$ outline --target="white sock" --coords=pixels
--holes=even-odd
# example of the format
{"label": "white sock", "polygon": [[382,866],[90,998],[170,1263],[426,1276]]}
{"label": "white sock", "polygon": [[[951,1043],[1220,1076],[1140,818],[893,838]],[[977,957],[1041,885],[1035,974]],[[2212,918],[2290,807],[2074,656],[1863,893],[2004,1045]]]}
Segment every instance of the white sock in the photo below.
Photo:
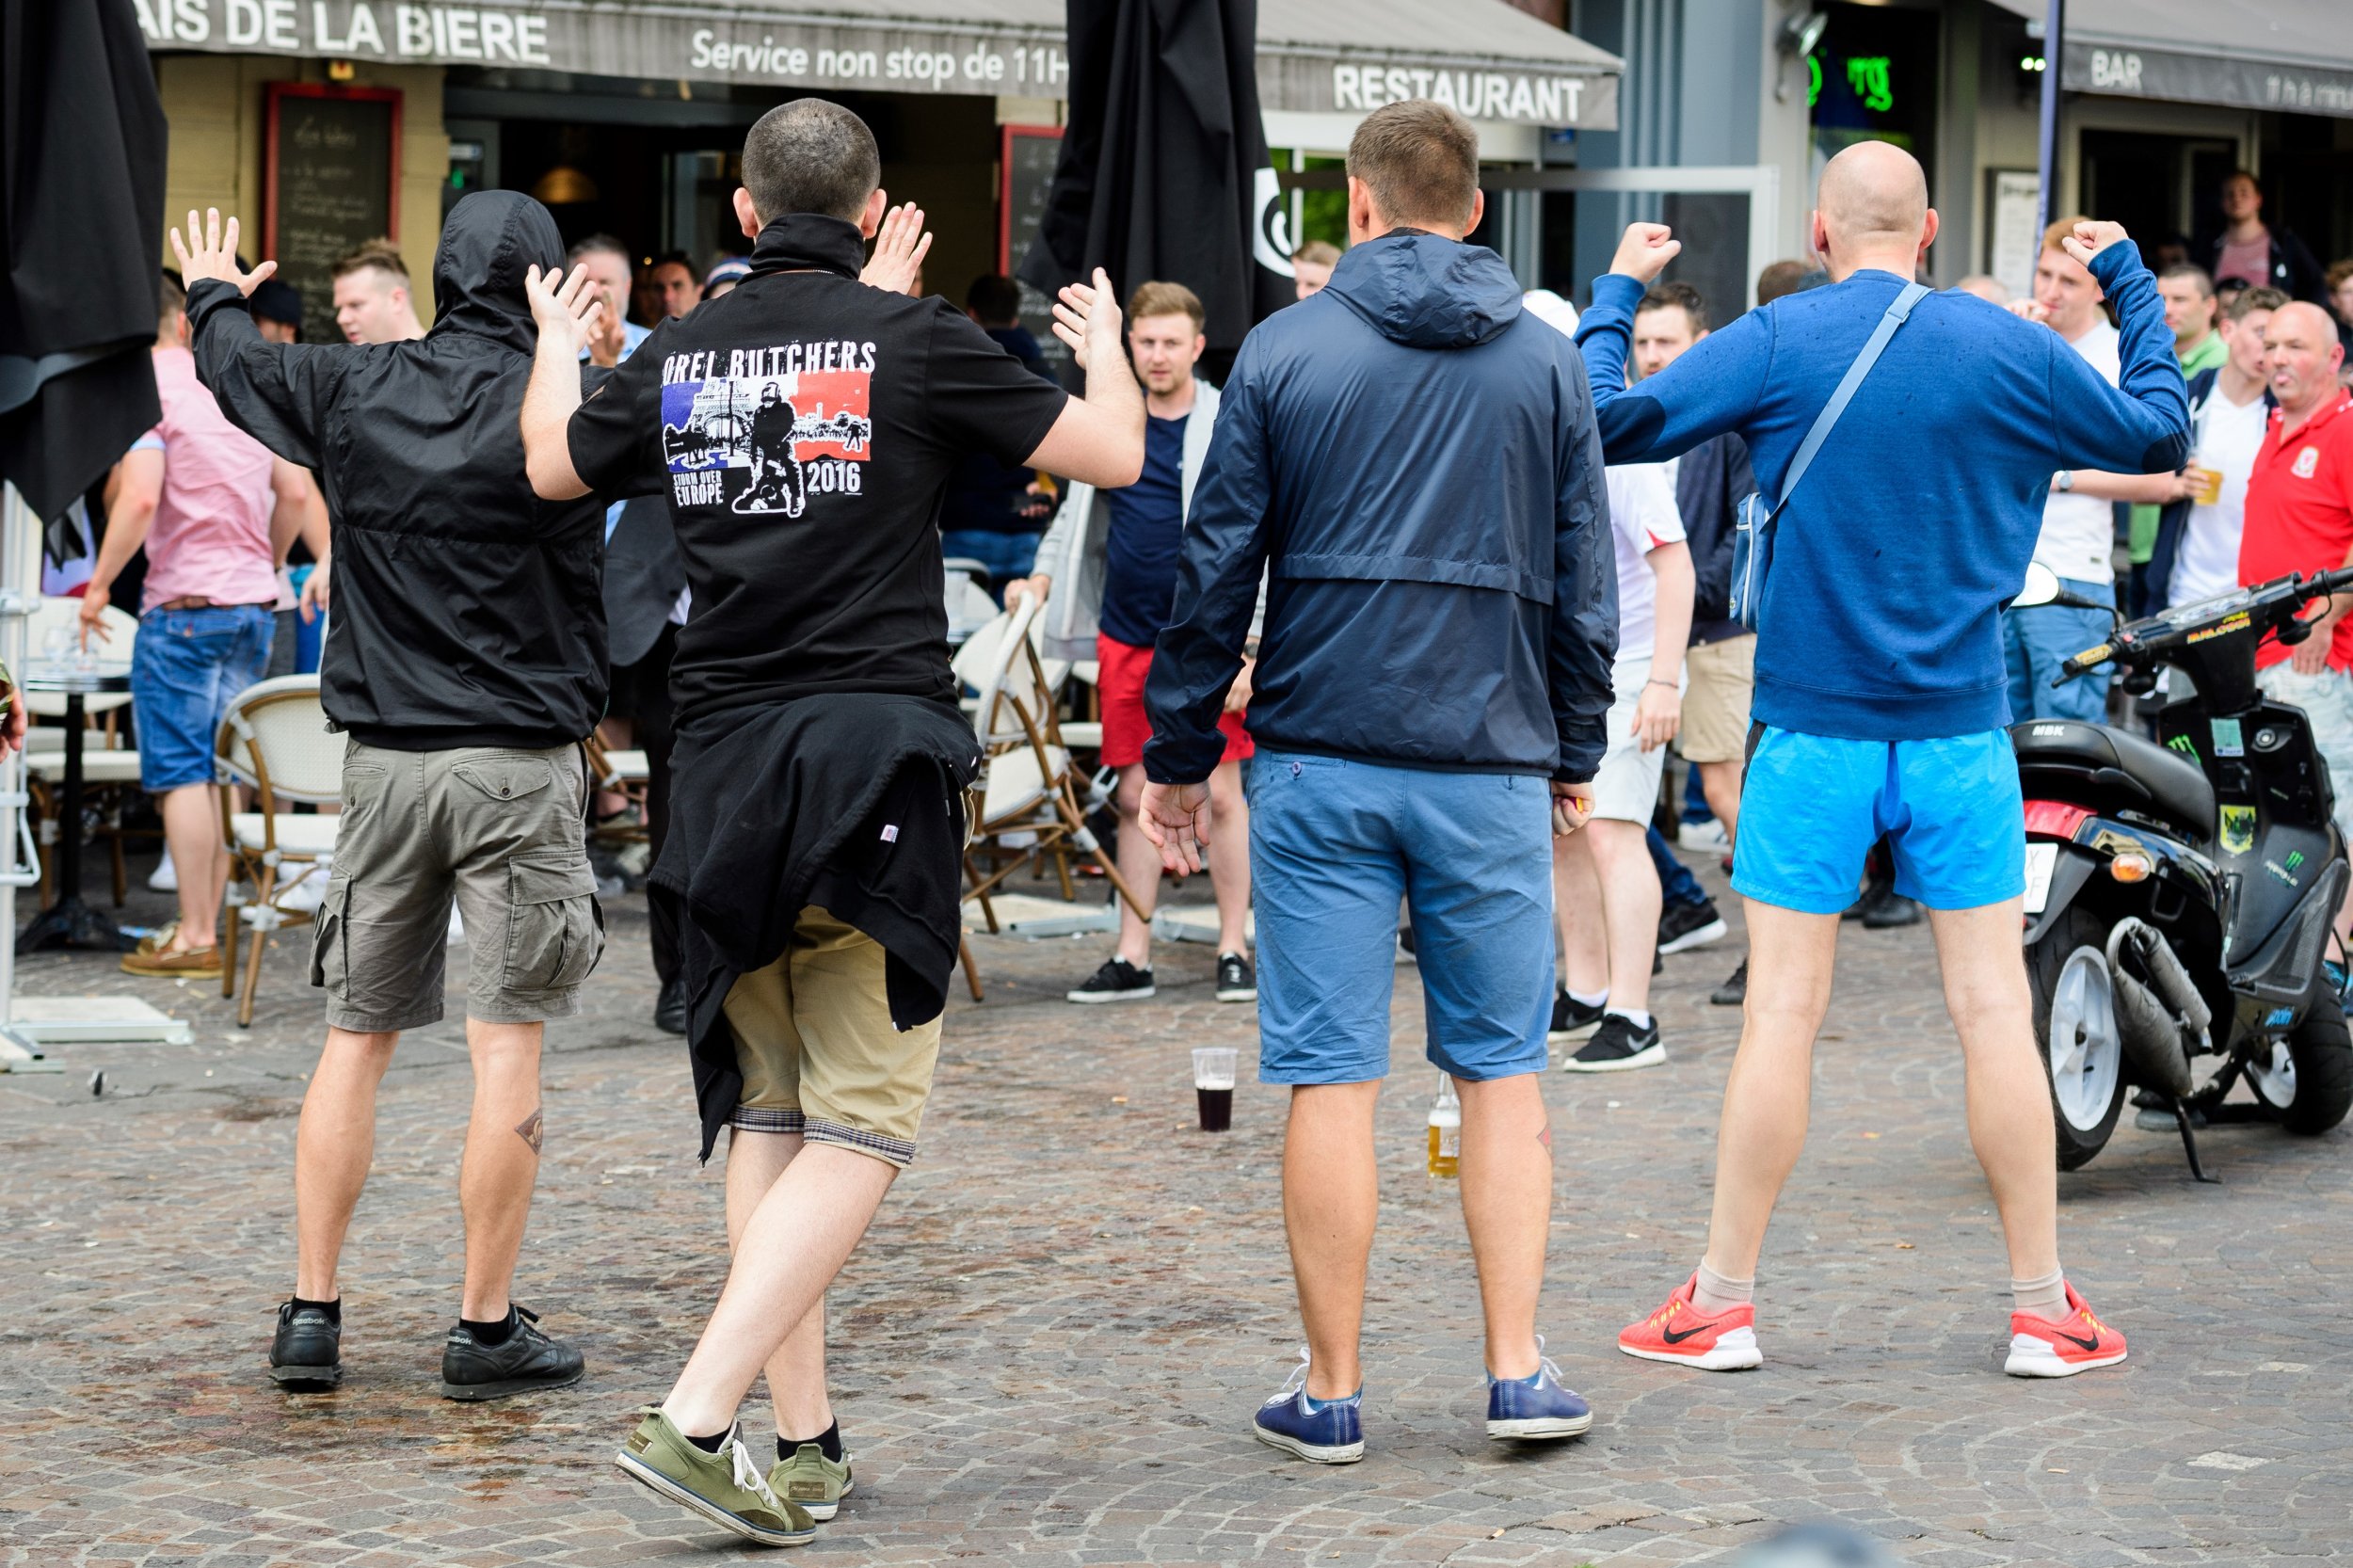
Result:
{"label": "white sock", "polygon": [[1640,1010],[1623,1007],[1611,1007],[1607,1010],[1610,1015],[1624,1017],[1635,1024],[1638,1029],[1646,1030],[1652,1026],[1652,1015],[1646,1010]]}
{"label": "white sock", "polygon": [[1564,987],[1564,991],[1571,1000],[1587,1007],[1600,1007],[1607,1001],[1608,996],[1607,990],[1598,993],[1583,994]]}
{"label": "white sock", "polygon": [[2011,1278],[2014,1309],[2055,1322],[2063,1320],[2067,1315],[2064,1270],[2055,1269],[2044,1275],[2030,1279]]}

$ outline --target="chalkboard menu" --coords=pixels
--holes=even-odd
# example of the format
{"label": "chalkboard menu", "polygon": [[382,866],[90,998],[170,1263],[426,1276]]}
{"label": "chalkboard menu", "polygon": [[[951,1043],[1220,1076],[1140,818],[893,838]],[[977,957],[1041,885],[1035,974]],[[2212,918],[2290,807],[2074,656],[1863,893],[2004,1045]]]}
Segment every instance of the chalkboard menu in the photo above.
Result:
{"label": "chalkboard menu", "polygon": [[[1016,276],[1039,229],[1059,154],[1062,132],[1058,127],[1003,126],[1000,200],[1000,270]],[[1044,357],[1058,378],[1073,391],[1082,391],[1082,378],[1066,346],[1052,332],[1051,298],[1026,282],[1021,282],[1022,324],[1039,340]]]}
{"label": "chalkboard menu", "polygon": [[260,257],[278,261],[278,276],[302,294],[304,342],[342,342],[334,318],[330,269],[335,262],[369,239],[397,235],[400,94],[392,89],[335,88],[275,82],[266,88],[264,220]]}

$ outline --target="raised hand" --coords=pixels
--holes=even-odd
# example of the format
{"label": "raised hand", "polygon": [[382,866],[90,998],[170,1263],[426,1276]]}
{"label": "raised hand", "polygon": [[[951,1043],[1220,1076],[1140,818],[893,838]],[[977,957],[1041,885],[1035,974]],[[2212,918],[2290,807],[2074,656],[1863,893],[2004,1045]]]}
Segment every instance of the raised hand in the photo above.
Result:
{"label": "raised hand", "polygon": [[2085,220],[2076,224],[2073,232],[2061,238],[2060,247],[2079,264],[2089,266],[2094,255],[2117,244],[2128,241],[2127,232],[2121,224],[2105,221]]}
{"label": "raised hand", "polygon": [[1121,338],[1124,323],[1108,274],[1099,266],[1093,271],[1093,285],[1075,283],[1064,286],[1053,308],[1055,335],[1070,347],[1081,370],[1091,368],[1091,362],[1107,362],[1124,353]]}
{"label": "raised hand", "polygon": [[1613,273],[1631,277],[1648,286],[1680,252],[1681,241],[1673,238],[1669,227],[1660,224],[1638,222],[1627,227],[1615,254],[1609,270]]}
{"label": "raised hand", "polygon": [[536,325],[543,339],[552,335],[576,357],[588,344],[603,304],[596,291],[587,285],[585,266],[575,266],[567,278],[557,269],[543,270],[533,264],[526,272],[525,289]]}
{"label": "raised hand", "polygon": [[888,211],[876,233],[872,254],[858,277],[862,283],[888,292],[913,295],[933,237],[924,228],[925,214],[912,201]]}
{"label": "raised hand", "polygon": [[248,298],[257,284],[274,275],[278,264],[269,260],[263,261],[249,273],[240,270],[235,260],[240,222],[232,216],[227,219],[225,232],[218,209],[207,208],[200,229],[197,212],[191,208],[186,216],[186,231],[198,248],[192,252],[178,228],[171,229],[168,239],[178,258],[184,284],[216,279],[231,282]]}

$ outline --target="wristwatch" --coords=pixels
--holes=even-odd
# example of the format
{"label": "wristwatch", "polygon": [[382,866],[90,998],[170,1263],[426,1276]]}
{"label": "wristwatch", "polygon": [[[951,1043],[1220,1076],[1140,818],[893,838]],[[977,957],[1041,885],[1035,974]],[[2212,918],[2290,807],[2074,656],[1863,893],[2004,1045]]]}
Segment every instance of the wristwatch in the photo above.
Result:
{"label": "wristwatch", "polygon": [[2074,479],[2072,471],[2060,470],[2055,474],[2055,487],[2059,493],[2070,493],[2074,488]]}

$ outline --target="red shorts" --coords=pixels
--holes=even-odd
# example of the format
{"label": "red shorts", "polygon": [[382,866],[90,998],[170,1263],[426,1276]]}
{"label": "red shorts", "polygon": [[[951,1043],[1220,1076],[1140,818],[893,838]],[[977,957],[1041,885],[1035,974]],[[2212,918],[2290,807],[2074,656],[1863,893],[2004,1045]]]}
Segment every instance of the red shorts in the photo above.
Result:
{"label": "red shorts", "polygon": [[[1100,760],[1105,766],[1117,768],[1142,763],[1144,745],[1152,734],[1144,701],[1144,686],[1153,657],[1152,648],[1133,647],[1097,633],[1098,690],[1103,734]],[[1250,758],[1256,749],[1240,714],[1225,713],[1218,724],[1227,738],[1223,762]]]}

